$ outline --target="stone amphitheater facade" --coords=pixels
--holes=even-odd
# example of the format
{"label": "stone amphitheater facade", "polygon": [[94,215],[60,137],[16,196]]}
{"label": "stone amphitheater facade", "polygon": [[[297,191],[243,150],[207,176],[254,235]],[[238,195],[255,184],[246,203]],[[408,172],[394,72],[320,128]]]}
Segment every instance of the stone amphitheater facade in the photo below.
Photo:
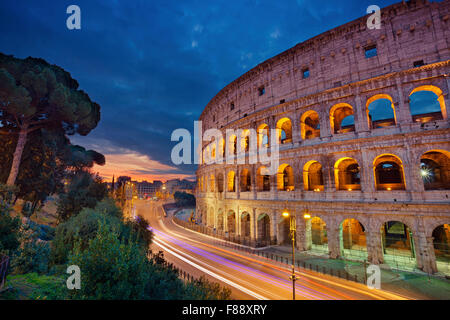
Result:
{"label": "stone amphitheater facade", "polygon": [[[435,253],[435,231],[438,227],[450,241],[450,125],[446,107],[450,105],[450,71],[449,28],[450,2],[408,1],[381,9],[381,29],[368,29],[366,16],[326,32],[299,44],[260,64],[226,86],[209,102],[200,117],[204,131],[216,127],[224,133],[228,129],[255,129],[258,133],[258,145],[271,149],[268,128],[277,129],[280,159],[280,166],[276,175],[261,175],[261,164],[215,164],[214,159],[222,155],[234,156],[238,152],[245,152],[248,141],[245,136],[233,137],[228,141],[202,141],[203,162],[197,169],[197,219],[217,232],[254,244],[281,244],[289,240],[287,228],[281,214],[285,209],[296,216],[296,245],[299,250],[312,251],[322,249],[331,258],[345,257],[342,228],[356,227],[364,238],[359,245],[371,264],[387,264],[386,229],[400,223],[404,225],[404,238],[399,236],[398,252],[402,252],[401,242],[410,241],[405,247],[409,248],[415,268],[431,273],[439,271]],[[412,112],[414,95],[424,92],[426,97],[432,96],[439,110]],[[371,105],[381,107],[388,104],[390,116],[374,120]]]}

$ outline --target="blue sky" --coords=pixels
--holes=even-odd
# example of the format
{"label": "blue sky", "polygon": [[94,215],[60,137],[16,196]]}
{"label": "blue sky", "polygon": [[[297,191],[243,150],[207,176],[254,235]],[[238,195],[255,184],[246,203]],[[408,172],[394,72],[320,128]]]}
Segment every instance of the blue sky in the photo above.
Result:
{"label": "blue sky", "polygon": [[[128,174],[164,179],[179,175],[192,176],[196,166],[175,167],[170,160],[170,152],[175,143],[170,141],[171,132],[178,127],[192,130],[193,124],[211,98],[227,84],[261,62],[307,39],[364,15],[368,6],[375,3],[371,0],[329,1],[284,0],[280,1],[259,1],[255,0],[227,1],[218,0],[202,1],[98,0],[80,1],[17,0],[0,2],[0,51],[21,58],[29,56],[40,57],[69,71],[91,98],[101,105],[102,117],[100,124],[86,137],[74,137],[74,142],[106,154],[108,162],[116,164],[130,162]],[[66,7],[76,3],[81,9],[81,30],[71,31],[66,28]],[[398,1],[377,1],[377,6],[384,7]]]}

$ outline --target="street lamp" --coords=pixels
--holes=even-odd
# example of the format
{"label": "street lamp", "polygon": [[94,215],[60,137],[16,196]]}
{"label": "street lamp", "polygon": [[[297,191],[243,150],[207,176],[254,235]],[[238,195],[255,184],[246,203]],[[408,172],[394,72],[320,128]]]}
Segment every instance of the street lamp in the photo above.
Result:
{"label": "street lamp", "polygon": [[296,218],[295,213],[291,215],[287,209],[285,208],[283,212],[282,211],[282,216],[285,218],[290,218],[290,232],[292,239],[292,273],[290,277],[288,279],[292,281],[293,287],[293,293],[292,291],[293,296],[293,300],[295,300],[295,281],[297,280],[297,276],[295,274],[295,243],[296,223]]}

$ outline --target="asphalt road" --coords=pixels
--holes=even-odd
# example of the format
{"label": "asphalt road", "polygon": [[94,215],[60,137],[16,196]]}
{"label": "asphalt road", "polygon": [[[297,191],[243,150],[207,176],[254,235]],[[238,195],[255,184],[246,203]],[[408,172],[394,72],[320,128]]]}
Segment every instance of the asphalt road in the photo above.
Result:
{"label": "asphalt road", "polygon": [[[197,278],[204,275],[210,280],[217,282],[231,289],[233,299],[287,300],[292,299],[292,283],[289,279],[292,270],[287,266],[249,253],[245,253],[220,245],[218,241],[208,236],[185,229],[175,224],[170,217],[163,217],[162,202],[139,200],[136,204],[137,213],[147,218],[155,235],[151,249],[155,252],[163,251],[166,259],[182,270]],[[412,299],[405,296],[382,290],[371,289],[364,285],[314,272],[296,268],[296,273],[299,278],[295,283],[296,300],[367,300],[378,299],[385,300]]]}

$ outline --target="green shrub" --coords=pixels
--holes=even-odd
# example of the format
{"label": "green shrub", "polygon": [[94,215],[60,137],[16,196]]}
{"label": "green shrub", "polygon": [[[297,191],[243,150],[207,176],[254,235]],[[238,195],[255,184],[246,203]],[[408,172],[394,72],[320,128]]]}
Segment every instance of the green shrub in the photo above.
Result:
{"label": "green shrub", "polygon": [[134,299],[144,299],[144,294],[145,284],[148,277],[148,262],[144,250],[137,244],[130,241],[125,244],[124,241],[119,241],[119,235],[106,222],[101,222],[96,236],[90,240],[86,248],[82,250],[82,243],[78,242],[69,257],[69,265],[76,265],[80,267],[81,273],[81,289],[72,291],[72,298],[79,299],[123,299],[127,300]]}
{"label": "green shrub", "polygon": [[10,216],[10,211],[9,207],[5,205],[0,203],[0,253],[8,255],[18,248],[20,243],[19,241],[20,219],[16,217],[14,218]]}

